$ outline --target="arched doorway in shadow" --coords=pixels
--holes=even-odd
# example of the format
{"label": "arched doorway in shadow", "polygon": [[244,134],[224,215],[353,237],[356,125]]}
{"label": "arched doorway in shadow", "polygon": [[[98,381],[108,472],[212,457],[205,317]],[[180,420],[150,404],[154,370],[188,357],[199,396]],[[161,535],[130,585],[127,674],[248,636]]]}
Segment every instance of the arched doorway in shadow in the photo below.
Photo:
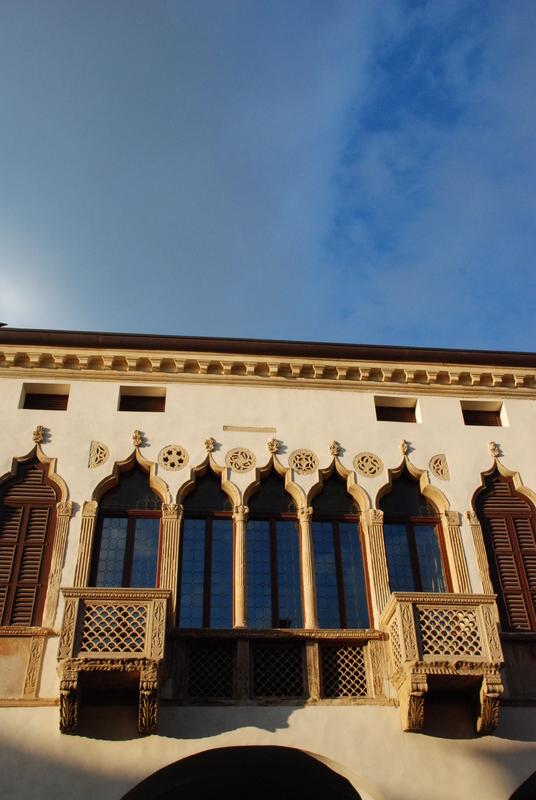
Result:
{"label": "arched doorway in shadow", "polygon": [[517,788],[515,792],[511,795],[510,800],[533,800],[536,796],[536,771],[522,784]]}
{"label": "arched doorway in shadow", "polygon": [[297,749],[273,746],[243,746],[215,749],[185,758],[160,770],[147,778],[127,793],[122,800],[217,800],[225,798],[236,800],[294,800],[298,797],[306,797],[310,800],[361,800],[360,796],[348,780],[311,756]]}

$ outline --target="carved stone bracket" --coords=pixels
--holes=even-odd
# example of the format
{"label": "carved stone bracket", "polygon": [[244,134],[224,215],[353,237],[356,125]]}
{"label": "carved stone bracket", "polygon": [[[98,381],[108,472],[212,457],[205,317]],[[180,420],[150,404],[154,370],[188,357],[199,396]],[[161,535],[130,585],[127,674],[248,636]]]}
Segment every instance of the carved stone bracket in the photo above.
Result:
{"label": "carved stone bracket", "polygon": [[497,728],[499,711],[499,700],[504,690],[502,685],[500,673],[497,671],[496,673],[484,676],[482,682],[479,694],[479,713],[477,723],[477,732],[481,734],[490,734]]}
{"label": "carved stone bracket", "polygon": [[424,704],[425,696],[428,690],[428,685],[426,673],[416,672],[412,672],[408,673],[403,673],[403,678],[396,687],[398,692],[403,730],[407,732],[419,732],[422,728],[424,720]]}

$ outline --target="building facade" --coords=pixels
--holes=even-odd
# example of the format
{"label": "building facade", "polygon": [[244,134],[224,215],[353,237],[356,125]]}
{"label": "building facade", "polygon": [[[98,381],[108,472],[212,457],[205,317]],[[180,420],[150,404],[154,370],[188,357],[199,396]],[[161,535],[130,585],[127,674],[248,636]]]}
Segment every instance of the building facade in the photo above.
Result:
{"label": "building facade", "polygon": [[3,329],[0,333],[1,427],[0,434],[0,787],[9,797],[150,798],[307,796],[397,800],[475,798],[524,800],[536,794],[536,355],[526,354]]}

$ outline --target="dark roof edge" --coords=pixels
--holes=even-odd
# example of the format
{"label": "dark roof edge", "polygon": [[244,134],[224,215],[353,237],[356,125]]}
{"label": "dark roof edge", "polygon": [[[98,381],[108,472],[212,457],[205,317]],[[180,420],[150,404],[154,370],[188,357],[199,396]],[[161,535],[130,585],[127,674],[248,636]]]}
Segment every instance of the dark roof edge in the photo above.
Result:
{"label": "dark roof edge", "polygon": [[536,368],[536,353],[490,351],[370,345],[272,340],[131,334],[12,328],[0,328],[0,345],[16,346],[67,347],[193,352],[201,352],[272,357],[296,357],[326,359],[395,362],[461,364],[529,368]]}

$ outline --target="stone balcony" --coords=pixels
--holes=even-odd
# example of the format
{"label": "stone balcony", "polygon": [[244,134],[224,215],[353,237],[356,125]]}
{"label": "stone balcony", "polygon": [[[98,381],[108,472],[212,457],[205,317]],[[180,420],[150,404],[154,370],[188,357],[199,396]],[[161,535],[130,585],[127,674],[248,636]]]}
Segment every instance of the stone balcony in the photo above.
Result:
{"label": "stone balcony", "polygon": [[71,588],[62,590],[65,606],[58,653],[60,684],[60,730],[64,733],[76,733],[78,729],[79,685],[81,674],[92,673],[103,673],[105,678],[114,678],[116,686],[139,680],[139,699],[138,726],[141,733],[156,732],[159,683],[163,674],[166,624],[169,612],[171,591],[155,589],[123,589]]}
{"label": "stone balcony", "polygon": [[499,702],[503,689],[500,673],[503,660],[495,613],[495,595],[407,593],[397,592],[392,594],[381,618],[382,630],[388,634],[392,667],[391,680],[398,694],[404,731],[421,731],[424,719],[424,699],[429,688],[435,691],[465,692],[472,691],[478,706],[477,731],[482,734],[490,733],[497,727]]}

